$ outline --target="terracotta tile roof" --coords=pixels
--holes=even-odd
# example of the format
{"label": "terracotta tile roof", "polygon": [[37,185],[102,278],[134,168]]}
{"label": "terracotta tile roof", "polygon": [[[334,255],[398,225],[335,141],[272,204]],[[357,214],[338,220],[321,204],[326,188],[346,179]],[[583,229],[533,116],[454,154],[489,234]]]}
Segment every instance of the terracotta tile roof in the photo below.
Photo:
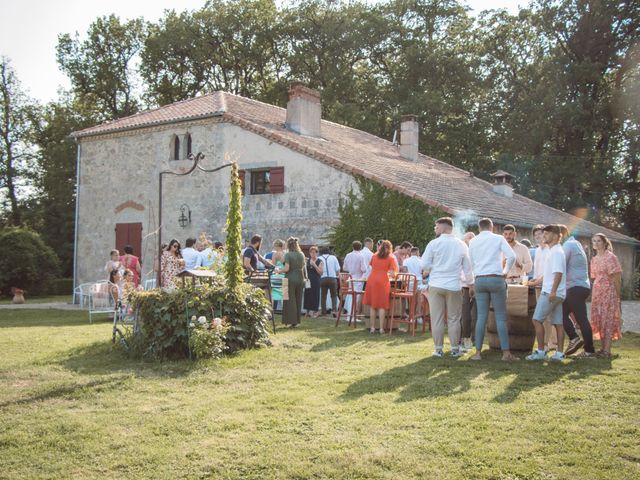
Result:
{"label": "terracotta tile roof", "polygon": [[286,109],[223,92],[210,94],[179,102],[76,132],[71,136],[80,138],[171,123],[218,116],[218,121],[229,122],[346,172],[363,176],[453,215],[466,212],[491,218],[497,223],[509,223],[528,228],[537,223],[565,223],[575,235],[590,236],[597,232],[603,232],[613,241],[640,245],[638,240],[545,205],[515,193],[511,199],[493,192],[493,185],[449,164],[421,154],[416,162],[400,157],[398,146],[388,141],[361,131],[324,120],[321,125],[321,138],[302,136],[285,128]]}

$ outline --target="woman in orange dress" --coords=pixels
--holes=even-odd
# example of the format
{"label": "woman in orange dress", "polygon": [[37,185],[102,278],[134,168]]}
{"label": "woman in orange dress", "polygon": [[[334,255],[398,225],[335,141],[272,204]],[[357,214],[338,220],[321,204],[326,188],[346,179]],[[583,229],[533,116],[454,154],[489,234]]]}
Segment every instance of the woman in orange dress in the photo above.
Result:
{"label": "woman in orange dress", "polygon": [[377,311],[380,323],[379,334],[384,333],[384,324],[386,313],[390,305],[390,290],[389,271],[397,273],[398,269],[396,261],[391,253],[393,248],[390,241],[384,240],[380,245],[378,250],[371,259],[370,264],[372,269],[367,281],[363,301],[364,304],[370,306],[370,333],[375,333],[375,320]]}
{"label": "woman in orange dress", "polygon": [[591,277],[594,281],[592,286],[591,321],[594,339],[600,339],[603,347],[596,354],[602,357],[610,357],[612,340],[621,339],[621,312],[620,308],[621,292],[621,275],[622,269],[617,257],[613,254],[611,242],[604,234],[599,233],[592,236],[592,244],[597,253],[591,260]]}

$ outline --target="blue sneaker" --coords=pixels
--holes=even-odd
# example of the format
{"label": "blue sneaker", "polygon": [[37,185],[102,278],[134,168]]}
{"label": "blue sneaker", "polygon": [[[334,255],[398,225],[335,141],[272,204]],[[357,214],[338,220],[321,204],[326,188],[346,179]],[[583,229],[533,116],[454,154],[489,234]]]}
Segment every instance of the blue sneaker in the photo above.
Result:
{"label": "blue sneaker", "polygon": [[565,359],[565,354],[562,352],[557,352],[557,350],[551,358],[552,361],[561,361]]}
{"label": "blue sneaker", "polygon": [[539,361],[546,360],[547,358],[546,354],[544,351],[536,350],[534,352],[526,357],[526,360],[531,361]]}

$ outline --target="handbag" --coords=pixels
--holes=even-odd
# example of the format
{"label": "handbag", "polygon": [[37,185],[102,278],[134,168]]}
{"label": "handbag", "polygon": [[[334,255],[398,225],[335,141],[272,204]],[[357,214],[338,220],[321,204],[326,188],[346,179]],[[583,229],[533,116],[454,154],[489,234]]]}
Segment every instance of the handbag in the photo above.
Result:
{"label": "handbag", "polygon": [[305,262],[304,271],[303,269],[304,277],[304,288],[307,289],[311,288],[311,284],[310,280],[308,276],[307,264]]}

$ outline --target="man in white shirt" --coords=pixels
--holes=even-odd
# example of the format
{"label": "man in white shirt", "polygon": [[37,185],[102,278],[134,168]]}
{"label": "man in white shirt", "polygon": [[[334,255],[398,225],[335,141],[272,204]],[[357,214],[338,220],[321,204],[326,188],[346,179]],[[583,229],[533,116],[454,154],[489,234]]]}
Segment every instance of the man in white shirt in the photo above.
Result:
{"label": "man in white shirt", "polygon": [[373,256],[373,240],[368,237],[364,239],[364,246],[362,249],[362,253],[364,257],[367,268],[363,278],[367,279],[370,273],[371,269],[370,263]]}
{"label": "man in white shirt", "polygon": [[[364,282],[362,280],[368,267],[368,265],[362,252],[362,244],[358,241],[354,241],[352,244],[352,251],[345,256],[343,263],[343,270],[349,273],[354,281],[353,282],[353,289],[357,292],[356,296],[357,300],[356,312],[360,312],[360,307],[363,296],[359,294],[363,291]],[[352,306],[345,303],[344,308],[348,310]]]}
{"label": "man in white shirt", "polygon": [[428,243],[422,258],[422,268],[430,274],[428,297],[432,322],[432,333],[435,349],[433,356],[438,357],[443,357],[445,310],[447,315],[448,329],[451,346],[451,357],[458,357],[464,354],[459,349],[462,298],[460,275],[461,269],[467,281],[473,282],[472,274],[467,245],[453,235],[453,220],[447,216],[437,219],[435,226],[435,231],[437,238]]}
{"label": "man in white shirt", "polygon": [[563,303],[566,296],[566,259],[564,251],[560,243],[562,237],[560,225],[547,225],[544,229],[544,239],[549,248],[549,252],[544,265],[541,294],[538,300],[533,317],[533,323],[535,327],[538,349],[525,358],[529,360],[546,360],[545,343],[545,333],[543,325],[544,320],[548,317],[555,328],[557,336],[557,349],[551,359],[560,361],[565,358],[563,351],[564,332],[563,321]]}
{"label": "man in white shirt", "polygon": [[[534,257],[533,280],[528,284],[536,288],[536,298],[538,299],[540,295],[545,263],[547,257],[549,253],[549,249],[544,240],[544,231],[545,225],[539,224],[533,227],[532,231],[534,239],[538,246]],[[548,318],[543,323],[545,331],[545,350],[548,351],[555,348],[557,341],[553,326]]]}
{"label": "man in white shirt", "polygon": [[202,258],[200,254],[194,247],[196,243],[196,238],[188,238],[185,243],[186,247],[182,251],[182,255],[185,262],[185,269],[189,270],[194,269],[202,265]]}
{"label": "man in white shirt", "polygon": [[[493,304],[497,329],[504,361],[510,361],[518,359],[510,353],[507,325],[506,301],[507,291],[506,276],[515,261],[515,254],[504,238],[505,237],[493,233],[493,222],[486,217],[478,221],[479,233],[470,244],[469,251],[475,279],[474,287],[477,310],[477,318],[475,334],[475,342],[476,352],[471,360],[481,360],[481,353],[489,311],[489,305]],[[506,260],[504,267],[502,261],[503,255]]]}
{"label": "man in white shirt", "polygon": [[522,277],[527,275],[533,269],[533,263],[528,248],[524,245],[516,240],[517,236],[516,226],[508,224],[503,227],[503,236],[516,255],[516,259],[512,267],[508,273],[507,278],[508,283],[518,284],[522,284]]}
{"label": "man in white shirt", "polygon": [[323,265],[323,269],[320,281],[321,293],[321,298],[320,302],[322,309],[322,314],[327,315],[327,293],[328,291],[331,297],[332,313],[335,318],[337,316],[338,298],[337,294],[338,284],[338,279],[340,270],[340,266],[337,257],[331,253],[329,247],[321,247],[320,251],[321,255],[318,257],[321,261]]}

